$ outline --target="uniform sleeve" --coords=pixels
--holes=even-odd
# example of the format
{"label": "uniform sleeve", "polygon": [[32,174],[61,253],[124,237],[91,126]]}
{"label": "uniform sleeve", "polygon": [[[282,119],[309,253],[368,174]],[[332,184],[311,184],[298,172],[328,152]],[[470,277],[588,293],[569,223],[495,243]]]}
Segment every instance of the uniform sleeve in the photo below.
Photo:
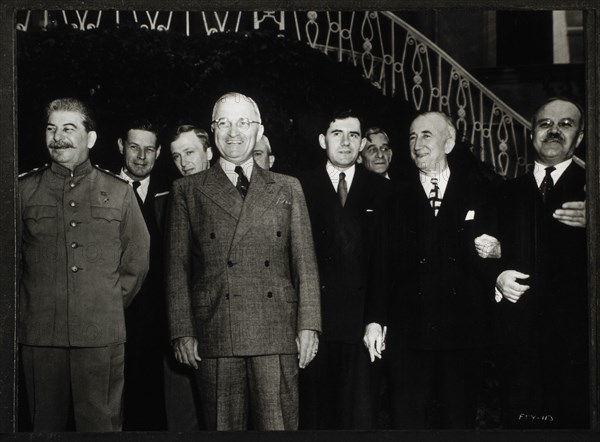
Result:
{"label": "uniform sleeve", "polygon": [[127,185],[127,190],[124,198],[122,211],[123,215],[121,225],[121,258],[119,268],[120,280],[125,308],[131,303],[141,287],[149,269],[150,237],[142,214],[138,204],[134,197],[132,189]]}
{"label": "uniform sleeve", "polygon": [[191,261],[192,253],[191,249],[192,241],[191,229],[186,194],[180,182],[175,181],[169,196],[164,248],[166,252],[165,269],[167,304],[171,339],[187,336],[195,336],[195,332],[191,304]]}
{"label": "uniform sleeve", "polygon": [[292,184],[292,196],[293,194],[291,225],[291,259],[292,269],[295,280],[295,286],[298,293],[298,309],[297,330],[312,330],[321,331],[321,318],[320,291],[318,270],[309,215],[304,195],[299,182],[295,178]]}

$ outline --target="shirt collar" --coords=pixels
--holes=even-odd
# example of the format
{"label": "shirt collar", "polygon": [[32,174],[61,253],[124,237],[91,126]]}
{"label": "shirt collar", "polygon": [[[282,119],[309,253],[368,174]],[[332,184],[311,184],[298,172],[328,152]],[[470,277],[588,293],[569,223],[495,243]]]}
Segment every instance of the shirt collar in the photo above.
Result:
{"label": "shirt collar", "polygon": [[135,181],[139,181],[140,183],[140,187],[147,187],[149,184],[150,179],[150,175],[140,180],[136,180],[127,175],[124,168],[122,168],[120,172],[119,177],[120,177],[125,180],[130,184],[134,182]]}
{"label": "shirt collar", "polygon": [[[222,169],[225,173],[229,179],[235,186],[237,182],[238,175],[235,171],[235,169],[238,165],[235,164],[227,160],[221,156],[219,159],[219,163]],[[245,176],[250,182],[254,165],[254,161],[252,155],[251,157],[241,164],[239,166],[241,166]]]}
{"label": "shirt collar", "polygon": [[[555,184],[566,169],[572,162],[572,158],[568,159],[555,165],[554,164],[555,170],[550,173]],[[536,182],[539,188],[545,176],[547,166],[535,161],[534,166],[534,175]]]}
{"label": "shirt collar", "polygon": [[346,169],[341,169],[335,166],[328,160],[326,164],[326,170],[334,188],[337,193],[337,188],[339,181],[339,176],[342,171],[345,175],[345,179],[347,186],[347,190],[349,191],[355,174],[356,168],[355,163],[350,167]]}

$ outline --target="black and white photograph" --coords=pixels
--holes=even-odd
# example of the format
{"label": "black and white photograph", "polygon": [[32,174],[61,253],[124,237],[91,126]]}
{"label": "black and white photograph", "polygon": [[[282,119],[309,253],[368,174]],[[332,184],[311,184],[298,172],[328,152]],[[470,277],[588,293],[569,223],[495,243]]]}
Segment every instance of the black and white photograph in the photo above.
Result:
{"label": "black and white photograph", "polygon": [[66,1],[26,1],[1,5],[1,104],[2,258],[0,333],[0,433],[17,440],[88,437],[165,440],[285,438],[289,440],[499,440],[593,440],[600,430],[599,347],[600,234],[600,82],[600,6],[591,1],[398,1],[360,2]]}

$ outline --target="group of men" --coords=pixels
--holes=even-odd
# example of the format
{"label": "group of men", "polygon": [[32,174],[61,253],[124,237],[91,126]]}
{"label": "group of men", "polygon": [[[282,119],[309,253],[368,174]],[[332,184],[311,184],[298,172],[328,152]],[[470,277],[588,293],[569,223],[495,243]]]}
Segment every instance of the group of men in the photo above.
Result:
{"label": "group of men", "polygon": [[318,141],[325,154],[323,164],[294,178],[270,171],[274,158],[255,100],[233,91],[215,101],[211,123],[215,152],[206,131],[190,124],[177,126],[164,138],[180,175],[169,191],[160,187],[151,173],[162,149],[158,129],[147,120],[132,121],[117,140],[124,164],[117,175],[90,165],[89,152],[97,139],[92,113],[82,101],[69,98],[53,100],[47,107],[46,143],[52,164],[24,175],[19,182],[20,297],[19,340],[34,431],[64,431],[72,413],[76,431],[164,430],[222,430],[377,429],[382,381],[387,385],[392,428],[474,428],[481,391],[483,357],[492,348],[500,382],[503,427],[584,428],[589,425],[587,405],[587,317],[585,232],[585,172],[572,162],[573,151],[583,139],[583,114],[575,103],[555,98],[539,108],[532,121],[532,138],[537,157],[533,172],[513,181],[495,183],[472,156],[453,153],[457,133],[449,117],[439,112],[422,113],[411,123],[408,141],[412,166],[390,178],[392,151],[388,135],[377,127],[363,132],[362,118],[350,109],[334,112],[324,120]]}

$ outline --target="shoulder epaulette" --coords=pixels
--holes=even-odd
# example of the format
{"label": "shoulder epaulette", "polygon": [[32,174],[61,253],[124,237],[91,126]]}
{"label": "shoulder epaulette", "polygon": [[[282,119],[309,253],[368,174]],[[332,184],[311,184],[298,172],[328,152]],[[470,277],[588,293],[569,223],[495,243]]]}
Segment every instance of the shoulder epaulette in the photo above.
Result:
{"label": "shoulder epaulette", "polygon": [[169,193],[169,191],[164,191],[166,192],[162,192],[155,194],[154,198],[155,197],[156,198],[168,195]]}
{"label": "shoulder epaulette", "polygon": [[94,167],[100,171],[110,175],[128,184],[128,181],[123,178],[117,174],[107,169],[101,168],[99,165],[95,164]]}
{"label": "shoulder epaulette", "polygon": [[26,172],[24,172],[18,175],[18,179],[20,179],[36,173],[39,172],[46,170],[50,165],[49,164],[45,164],[41,167],[38,167]]}

